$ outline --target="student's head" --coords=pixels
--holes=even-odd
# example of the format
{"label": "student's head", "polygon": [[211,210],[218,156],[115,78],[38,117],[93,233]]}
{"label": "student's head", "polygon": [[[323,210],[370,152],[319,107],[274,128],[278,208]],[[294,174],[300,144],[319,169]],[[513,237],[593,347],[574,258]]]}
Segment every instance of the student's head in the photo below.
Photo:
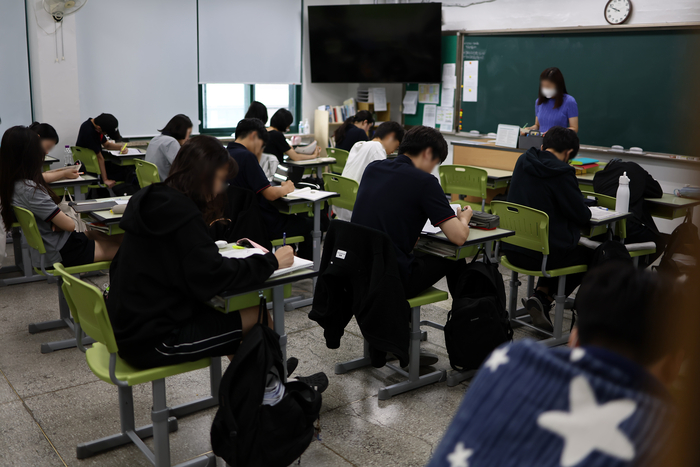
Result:
{"label": "student's head", "polygon": [[356,115],[346,119],[344,123],[336,129],[334,133],[335,143],[338,144],[342,143],[349,128],[354,125],[367,133],[374,123],[373,117],[370,111],[363,110],[356,113]]}
{"label": "student's head", "polygon": [[445,161],[448,153],[448,146],[442,134],[436,129],[424,126],[417,126],[410,129],[403,138],[398,150],[399,154],[403,154],[410,157],[416,167],[430,174],[437,165]]}
{"label": "student's head", "polygon": [[114,115],[106,113],[103,113],[93,119],[93,122],[98,132],[105,134],[110,138],[115,141],[121,141],[122,138],[119,132],[118,127],[118,121]]}
{"label": "student's head", "polygon": [[281,132],[285,132],[289,130],[289,128],[293,122],[293,117],[292,113],[288,110],[283,108],[279,108],[275,113],[270,120],[270,126],[275,129]]}
{"label": "student's head", "polygon": [[564,162],[574,159],[577,155],[580,147],[577,133],[570,129],[556,126],[551,128],[545,133],[541,149],[553,153],[556,157]]}
{"label": "student's head", "polygon": [[34,122],[28,127],[39,135],[40,139],[41,145],[46,155],[57,145],[59,141],[59,137],[54,127],[47,123]]}
{"label": "student's head", "polygon": [[235,141],[243,145],[251,152],[256,155],[261,153],[268,140],[269,136],[262,121],[256,118],[246,118],[238,122],[235,133]]}
{"label": "student's head", "polygon": [[664,384],[671,384],[678,374],[683,355],[676,340],[668,338],[675,323],[680,317],[680,306],[676,302],[672,285],[655,273],[639,269],[630,264],[611,261],[587,273],[577,294],[577,327],[572,334],[571,340],[582,346],[597,346],[615,352],[644,366]]}
{"label": "student's head", "polygon": [[193,126],[192,122],[189,117],[183,114],[178,114],[171,119],[163,129],[158,131],[167,136],[170,136],[178,141],[181,145],[190,137]]}
{"label": "student's head", "polygon": [[268,118],[268,112],[266,106],[260,102],[256,101],[253,101],[250,106],[245,115],[245,118],[257,118],[262,121],[264,125],[267,124]]}
{"label": "student's head", "polygon": [[228,185],[227,180],[235,177],[238,171],[238,165],[221,143],[216,138],[205,135],[198,135],[187,140],[180,149],[170,169],[170,176],[165,180],[165,184],[185,194],[193,200],[207,218],[211,207],[211,203],[216,197],[225,192]]}
{"label": "student's head", "polygon": [[405,131],[401,125],[397,122],[389,121],[390,122],[385,122],[379,125],[374,134],[374,139],[379,139],[387,154],[390,154],[397,150],[403,139]]}
{"label": "student's head", "polygon": [[564,78],[562,73],[557,67],[550,67],[543,71],[540,76],[540,83],[538,105],[542,104],[552,97],[555,101],[554,108],[559,108],[563,102],[563,97],[567,92]]}
{"label": "student's head", "polygon": [[6,130],[0,143],[0,214],[7,228],[14,222],[14,213],[12,207],[12,201],[15,182],[25,180],[31,181],[57,201],[58,199],[48,187],[42,176],[42,167],[44,163],[45,152],[42,147],[38,133],[28,127],[20,126],[15,126]]}

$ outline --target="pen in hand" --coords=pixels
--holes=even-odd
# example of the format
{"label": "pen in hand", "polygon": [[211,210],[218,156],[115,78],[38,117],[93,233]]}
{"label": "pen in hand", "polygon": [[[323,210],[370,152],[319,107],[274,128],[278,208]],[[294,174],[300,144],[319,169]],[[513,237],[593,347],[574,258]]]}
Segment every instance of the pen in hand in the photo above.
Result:
{"label": "pen in hand", "polygon": [[286,246],[286,232],[284,232],[283,235],[283,246]]}

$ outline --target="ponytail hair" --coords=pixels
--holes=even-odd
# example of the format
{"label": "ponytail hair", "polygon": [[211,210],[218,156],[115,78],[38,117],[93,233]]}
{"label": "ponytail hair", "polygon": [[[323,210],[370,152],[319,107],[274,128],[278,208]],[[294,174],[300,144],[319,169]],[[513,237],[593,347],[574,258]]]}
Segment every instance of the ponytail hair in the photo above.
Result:
{"label": "ponytail hair", "polygon": [[342,143],[348,130],[350,126],[356,123],[366,121],[372,124],[374,121],[372,114],[366,110],[361,110],[355,114],[355,116],[347,118],[344,123],[339,127],[335,130],[334,135],[336,145]]}

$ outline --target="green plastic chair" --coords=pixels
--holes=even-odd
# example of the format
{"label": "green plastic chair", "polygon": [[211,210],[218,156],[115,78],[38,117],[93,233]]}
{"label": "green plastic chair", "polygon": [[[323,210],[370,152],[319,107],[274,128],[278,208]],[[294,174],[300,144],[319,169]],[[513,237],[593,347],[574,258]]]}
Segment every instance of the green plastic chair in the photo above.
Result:
{"label": "green plastic chair", "polygon": [[[598,193],[587,191],[582,191],[583,197],[591,197],[596,199],[599,206],[604,207],[610,210],[615,210],[616,198]],[[639,250],[633,250],[629,251],[630,256],[632,257],[635,265],[638,265],[639,257],[656,254],[656,247],[652,248]],[[620,221],[616,222],[615,232],[618,237],[624,242],[627,236],[626,224],[627,220],[623,219]]]}
{"label": "green plastic chair", "polygon": [[[14,206],[14,212],[29,246],[40,253],[40,268],[33,268],[36,273],[47,277],[49,282],[57,282],[59,287],[59,319],[37,323],[29,324],[29,333],[34,334],[39,332],[67,327],[74,331],[74,324],[64,297],[61,290],[61,278],[57,277],[54,270],[45,266],[45,258],[46,250],[33,213],[26,209]],[[73,275],[109,269],[111,261],[104,261],[65,268],[66,273]],[[67,340],[45,343],[41,344],[41,353],[48,353],[58,350],[75,347],[77,341],[73,338]]]}
{"label": "green plastic chair", "polygon": [[[547,269],[547,259],[550,252],[549,245],[549,217],[545,212],[517,204],[494,200],[491,204],[492,212],[500,217],[500,228],[514,231],[515,235],[503,239],[500,241],[543,254],[543,258],[540,270],[528,270],[520,268],[510,263],[505,255],[501,257],[501,264],[511,271],[509,306],[509,314],[512,322],[529,327],[545,333],[553,337],[543,341],[547,346],[559,345],[567,341],[569,333],[563,334],[563,315],[567,296],[564,293],[567,275],[587,272],[587,265],[578,265],[556,269]],[[555,298],[555,315],[552,334],[534,325],[518,316],[517,303],[518,286],[522,284],[518,279],[518,274],[524,274],[530,277],[558,277],[558,289]]]}
{"label": "green plastic chair", "polygon": [[[86,172],[95,173],[100,181],[102,174],[99,164],[97,155],[93,150],[86,148],[76,146],[72,146],[70,149],[72,154],[73,162],[76,163],[79,161],[83,164]],[[93,188],[104,188],[106,187],[98,182],[96,185],[88,185],[88,189]]]}
{"label": "green plastic chair", "polygon": [[359,183],[352,179],[339,175],[328,173],[324,173],[323,176],[324,186],[325,190],[338,193],[340,196],[328,200],[328,203],[332,206],[345,209],[352,211],[355,203],[359,187]]}
{"label": "green plastic chair", "polygon": [[136,174],[140,188],[146,187],[154,183],[158,183],[161,182],[157,166],[153,163],[142,160],[138,160],[134,163],[135,167]]}
{"label": "green plastic chair", "polygon": [[[186,363],[142,370],[131,366],[119,357],[117,344],[102,294],[98,288],[72,276],[59,262],[53,268],[62,277],[62,288],[77,326],[78,347],[84,352],[88,366],[97,377],[106,382],[117,386],[118,390],[121,433],[78,445],[76,450],[78,459],[83,459],[128,443],[134,443],[155,467],[170,467],[169,433],[178,429],[176,418],[218,405],[218,389],[221,377],[221,358],[208,358]],[[204,368],[210,366],[212,396],[171,408],[166,405],[166,391],[165,378]],[[135,422],[132,386],[152,382],[153,404],[151,410],[151,425],[136,428]],[[216,464],[215,456],[210,453],[202,457],[186,462],[187,466],[207,466]],[[85,349],[81,338],[82,330],[95,341],[91,348]],[[153,436],[154,452],[150,450],[142,440]]]}
{"label": "green plastic chair", "polygon": [[442,187],[445,193],[477,197],[481,198],[481,205],[471,202],[459,200],[451,202],[464,206],[469,205],[475,210],[480,210],[483,212],[491,212],[490,208],[486,206],[488,172],[483,169],[475,167],[458,165],[445,165],[439,167],[439,174]]}
{"label": "green plastic chair", "polygon": [[330,164],[330,168],[331,172],[338,174],[342,174],[344,168],[347,162],[349,152],[341,149],[335,148],[326,148],[327,157],[331,157],[336,159],[336,164]]}
{"label": "green plastic chair", "polygon": [[[421,326],[428,326],[440,330],[444,330],[444,326],[434,322],[420,319],[420,312],[421,306],[443,301],[448,299],[448,293],[438,289],[430,287],[417,296],[407,301],[411,310],[409,360],[408,372],[394,364],[387,363],[386,366],[403,376],[407,379],[378,390],[378,400],[387,400],[394,396],[447,379],[447,372],[443,370],[437,370],[420,376],[420,341],[426,338],[426,333],[421,331]],[[343,374],[355,369],[371,365],[370,350],[367,340],[365,340],[363,357],[345,362],[335,364],[335,374]],[[464,379],[461,378],[452,385],[448,378],[448,385],[452,386]]]}

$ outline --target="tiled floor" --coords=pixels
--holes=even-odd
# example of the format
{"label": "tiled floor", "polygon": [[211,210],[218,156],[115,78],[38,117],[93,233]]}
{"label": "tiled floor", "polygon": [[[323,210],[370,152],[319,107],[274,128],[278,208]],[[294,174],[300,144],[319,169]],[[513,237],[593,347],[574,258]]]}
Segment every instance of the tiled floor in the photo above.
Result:
{"label": "tiled floor", "polygon": [[[32,335],[27,332],[27,323],[57,318],[57,285],[38,282],[0,288],[0,466],[145,466],[150,465],[135,447],[127,446],[81,461],[75,458],[76,444],[118,432],[117,389],[96,378],[87,367],[83,354],[74,348],[47,354],[40,354],[40,343],[71,337],[67,331],[61,330]],[[289,337],[288,354],[301,360],[296,374],[308,374],[323,370],[330,377],[330,386],[324,394],[321,418],[321,440],[313,442],[301,459],[301,466],[421,466],[426,464],[468,387],[468,381],[450,389],[444,382],[394,397],[388,401],[377,401],[377,389],[398,380],[389,369],[359,369],[344,375],[334,375],[334,363],[360,356],[363,342],[353,320],[338,350],[326,349],[321,328],[307,318],[308,308],[286,313],[286,323]],[[179,463],[211,450],[208,432],[216,409],[209,410],[180,419],[179,430],[171,435],[172,463]],[[172,406],[208,394],[208,369],[167,379],[168,401]],[[134,395],[137,427],[150,422],[151,385],[141,385],[134,388]],[[437,368],[450,369],[442,332],[430,328],[426,348],[440,356]],[[422,317],[444,323],[451,301],[423,307]],[[519,328],[515,337],[546,337]],[[87,279],[99,286],[108,280],[106,275]],[[309,281],[298,285],[295,291],[309,293]],[[4,264],[14,264],[11,255]]]}

